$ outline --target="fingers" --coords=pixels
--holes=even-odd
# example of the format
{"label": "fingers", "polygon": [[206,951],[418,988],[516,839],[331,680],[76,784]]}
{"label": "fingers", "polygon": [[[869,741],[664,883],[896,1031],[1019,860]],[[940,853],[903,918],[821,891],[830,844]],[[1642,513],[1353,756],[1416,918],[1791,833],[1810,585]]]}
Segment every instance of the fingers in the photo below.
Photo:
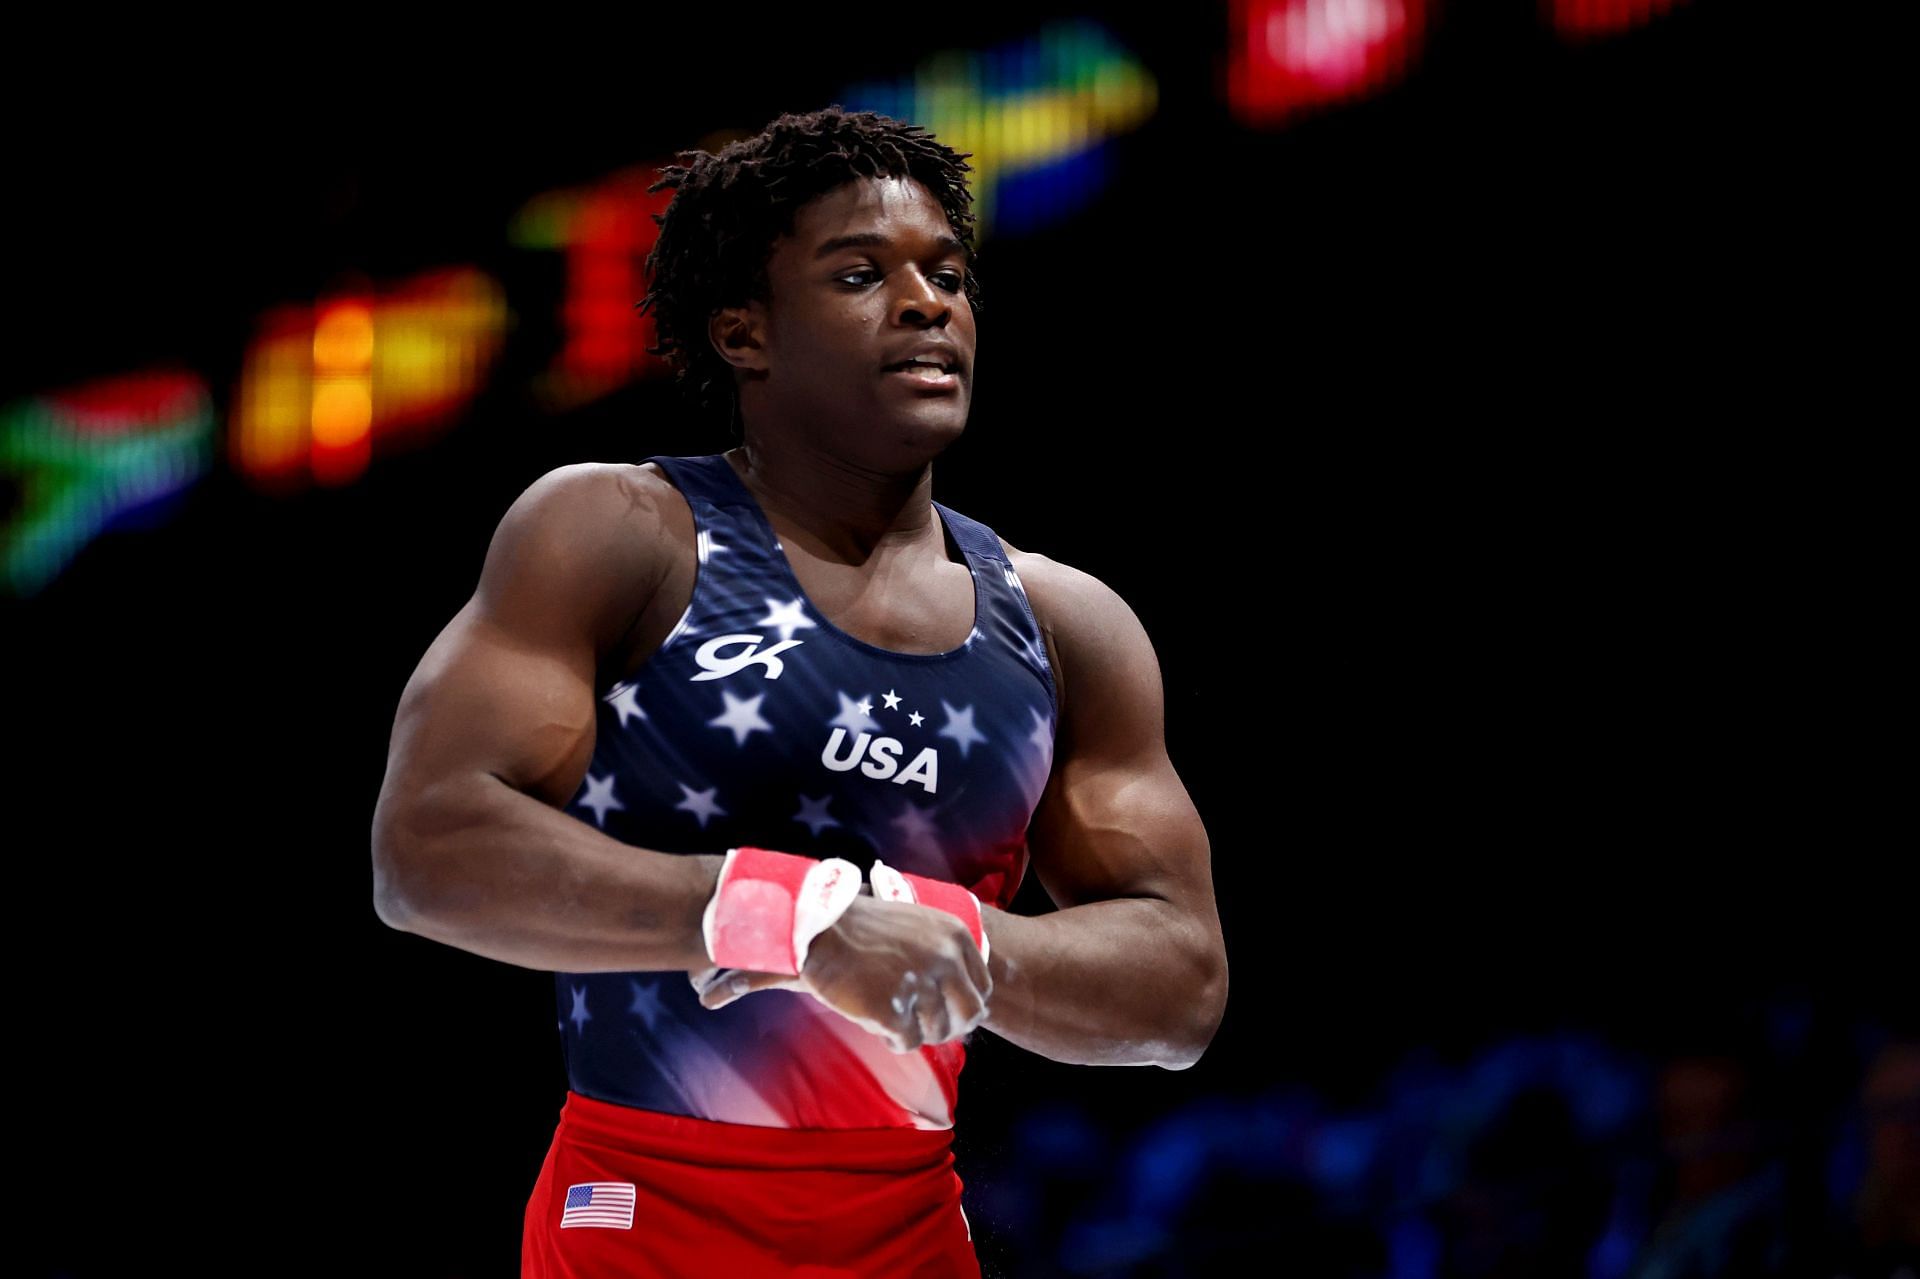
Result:
{"label": "fingers", "polygon": [[938,996],[937,987],[929,991],[922,988],[918,973],[910,970],[902,974],[898,991],[891,1000],[894,1017],[888,1035],[890,1048],[897,1053],[913,1051],[920,1047],[925,1037],[920,1015],[923,1003],[929,1003],[928,995]]}
{"label": "fingers", "polygon": [[987,1004],[975,988],[963,981],[945,981],[908,972],[902,975],[901,993],[893,999],[895,1022],[882,1031],[894,1052],[909,1052],[928,1044],[940,1044],[964,1037],[986,1018]]}
{"label": "fingers", "polygon": [[943,1043],[952,1037],[953,1007],[943,983],[936,983],[931,998],[923,1001],[919,1009],[919,1025],[924,1043]]}
{"label": "fingers", "polygon": [[719,969],[715,968],[690,975],[702,1006],[710,1010],[724,1007],[745,995],[760,990],[786,988],[801,989],[799,979],[789,975],[734,969]]}

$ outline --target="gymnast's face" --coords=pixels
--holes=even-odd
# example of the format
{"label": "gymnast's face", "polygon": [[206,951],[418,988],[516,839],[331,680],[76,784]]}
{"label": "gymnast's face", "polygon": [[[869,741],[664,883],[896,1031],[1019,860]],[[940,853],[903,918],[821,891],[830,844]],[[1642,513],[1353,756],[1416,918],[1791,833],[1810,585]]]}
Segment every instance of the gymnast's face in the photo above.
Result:
{"label": "gymnast's face", "polygon": [[[970,409],[976,337],[973,308],[964,291],[966,256],[937,198],[912,178],[861,178],[813,200],[797,210],[793,233],[775,241],[768,263],[769,299],[720,313],[712,327],[716,348],[740,370],[742,416],[756,432],[770,430],[799,437],[858,464],[889,472],[917,470],[961,435]],[[952,364],[952,372],[936,376],[885,367],[937,342],[948,348],[934,357]]]}

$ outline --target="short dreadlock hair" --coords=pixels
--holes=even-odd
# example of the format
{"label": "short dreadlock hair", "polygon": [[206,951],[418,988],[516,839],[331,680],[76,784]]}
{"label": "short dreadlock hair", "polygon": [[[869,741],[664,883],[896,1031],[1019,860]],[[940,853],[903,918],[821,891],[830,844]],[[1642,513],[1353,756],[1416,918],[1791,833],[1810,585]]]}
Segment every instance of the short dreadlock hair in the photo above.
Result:
{"label": "short dreadlock hair", "polygon": [[692,163],[664,165],[649,192],[676,190],[665,212],[655,215],[659,236],[646,262],[652,284],[637,308],[653,315],[659,343],[647,351],[667,357],[679,386],[701,414],[740,432],[734,369],[713,349],[706,324],[719,309],[770,298],[767,265],[775,239],[791,233],[798,208],[846,183],[867,177],[911,177],[925,187],[940,203],[967,256],[963,291],[977,313],[980,308],[974,264],[974,222],[964,154],[936,141],[920,127],[873,112],[850,112],[836,104],[810,113],[781,115],[754,137],[729,143],[716,153],[695,149],[675,152]]}

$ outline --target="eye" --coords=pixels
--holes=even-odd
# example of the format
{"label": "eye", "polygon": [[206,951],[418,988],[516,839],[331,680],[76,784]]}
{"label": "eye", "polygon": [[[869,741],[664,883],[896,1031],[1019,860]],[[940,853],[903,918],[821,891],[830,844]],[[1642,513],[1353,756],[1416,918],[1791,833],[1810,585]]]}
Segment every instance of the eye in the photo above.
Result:
{"label": "eye", "polygon": [[[964,275],[948,269],[939,273],[932,278],[940,282],[950,292],[960,292],[964,287]],[[876,276],[880,273],[875,268],[863,267],[839,275],[833,278],[837,281],[849,281],[862,276]],[[861,287],[856,284],[851,287]]]}

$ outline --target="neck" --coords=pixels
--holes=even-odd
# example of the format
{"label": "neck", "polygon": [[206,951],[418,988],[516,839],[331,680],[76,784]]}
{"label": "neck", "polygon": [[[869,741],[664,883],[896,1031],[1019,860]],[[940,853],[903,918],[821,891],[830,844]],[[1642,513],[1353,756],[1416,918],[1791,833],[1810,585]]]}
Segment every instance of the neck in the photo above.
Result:
{"label": "neck", "polygon": [[796,440],[767,440],[748,432],[746,442],[726,454],[771,520],[776,512],[809,535],[834,557],[849,563],[862,563],[884,544],[906,544],[923,540],[935,523],[931,503],[931,461],[910,473],[878,472]]}

